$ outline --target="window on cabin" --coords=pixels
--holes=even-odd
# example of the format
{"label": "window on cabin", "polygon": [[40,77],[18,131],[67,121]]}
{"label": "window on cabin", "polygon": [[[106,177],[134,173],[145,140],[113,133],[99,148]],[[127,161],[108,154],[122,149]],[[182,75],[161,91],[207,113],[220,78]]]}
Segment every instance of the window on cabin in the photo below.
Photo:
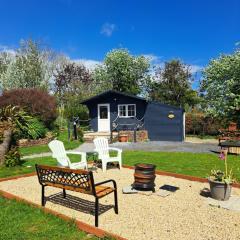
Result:
{"label": "window on cabin", "polygon": [[118,116],[121,117],[135,117],[136,115],[136,105],[134,104],[123,104],[125,105],[121,104],[123,105],[118,105]]}

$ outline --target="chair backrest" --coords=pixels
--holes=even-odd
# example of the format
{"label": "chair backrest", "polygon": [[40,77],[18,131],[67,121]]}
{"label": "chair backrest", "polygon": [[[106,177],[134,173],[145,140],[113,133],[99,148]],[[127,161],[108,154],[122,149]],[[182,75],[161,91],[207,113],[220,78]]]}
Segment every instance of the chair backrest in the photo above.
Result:
{"label": "chair backrest", "polygon": [[58,165],[67,167],[67,166],[69,167],[71,163],[67,155],[66,154],[65,148],[63,142],[62,142],[58,140],[52,140],[48,145],[49,147],[52,152],[52,157],[57,159],[58,163]]}
{"label": "chair backrest", "polygon": [[95,187],[94,182],[93,175],[91,171],[82,170],[78,169],[79,170],[68,169],[70,168],[55,167],[44,165],[39,165],[37,164],[35,165],[38,176],[39,183],[42,185],[47,185],[62,188],[68,189],[74,191],[80,192],[93,195],[95,194]]}
{"label": "chair backrest", "polygon": [[109,158],[109,150],[108,139],[103,137],[98,137],[93,140],[95,147],[95,149],[98,153],[100,159]]}

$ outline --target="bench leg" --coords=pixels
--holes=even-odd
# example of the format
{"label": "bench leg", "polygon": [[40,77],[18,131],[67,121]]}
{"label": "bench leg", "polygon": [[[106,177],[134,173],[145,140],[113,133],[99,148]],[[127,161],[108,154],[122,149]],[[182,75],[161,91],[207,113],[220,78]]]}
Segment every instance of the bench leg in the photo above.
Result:
{"label": "bench leg", "polygon": [[114,200],[115,204],[114,209],[116,214],[118,214],[118,202],[117,195],[117,191],[115,188],[114,193]]}
{"label": "bench leg", "polygon": [[63,189],[63,197],[66,198],[66,191],[67,190]]}
{"label": "bench leg", "polygon": [[98,227],[98,218],[99,204],[99,200],[96,196],[95,201],[95,227]]}
{"label": "bench leg", "polygon": [[45,188],[45,186],[42,185],[42,196],[41,203],[44,208],[45,204],[45,198],[44,194],[45,190],[44,192]]}

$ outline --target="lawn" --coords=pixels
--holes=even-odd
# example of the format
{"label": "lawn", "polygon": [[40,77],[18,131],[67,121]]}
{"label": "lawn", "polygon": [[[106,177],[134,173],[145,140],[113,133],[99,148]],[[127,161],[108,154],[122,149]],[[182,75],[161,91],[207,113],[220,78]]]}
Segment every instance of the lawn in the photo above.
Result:
{"label": "lawn", "polygon": [[[34,154],[38,154],[46,152],[50,152],[50,150],[47,145],[40,145],[36,146],[26,147],[21,147],[20,150],[21,155],[24,156]],[[73,149],[78,147],[78,146],[82,143],[77,140],[68,141],[68,134],[67,130],[64,131],[59,133],[59,137],[58,135],[57,139],[63,142],[66,149]]]}
{"label": "lawn", "polygon": [[[218,155],[216,154],[201,153],[173,152],[155,152],[133,151],[123,151],[123,164],[132,166],[137,163],[141,163],[142,162],[155,164],[159,170],[176,173],[194,176],[203,177],[207,177],[207,176],[213,168],[224,169],[224,162],[218,159]],[[0,168],[0,178],[9,176],[14,175],[18,175],[24,173],[29,173],[35,171],[34,164],[39,163],[39,164],[56,165],[56,160],[49,157],[42,157],[26,161],[22,166],[12,168],[8,168],[4,167]],[[234,177],[240,182],[240,156],[233,155],[229,155],[228,158],[229,165],[229,169],[233,169]],[[75,155],[69,156],[72,162],[79,161],[79,156]]]}
{"label": "lawn", "polygon": [[[28,205],[24,203],[13,200],[8,200],[0,196],[0,235],[0,239],[19,240],[44,240],[48,239],[55,240],[65,239],[72,240],[96,240],[101,238],[87,236],[87,234],[81,231],[79,231],[74,222],[67,222],[53,215],[44,213],[42,210]],[[111,238],[103,238],[107,240]]]}

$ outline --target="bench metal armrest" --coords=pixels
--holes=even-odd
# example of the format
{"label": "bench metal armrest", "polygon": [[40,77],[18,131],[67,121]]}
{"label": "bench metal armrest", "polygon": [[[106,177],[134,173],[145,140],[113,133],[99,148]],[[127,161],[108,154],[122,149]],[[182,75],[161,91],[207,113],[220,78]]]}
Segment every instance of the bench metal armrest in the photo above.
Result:
{"label": "bench metal armrest", "polygon": [[104,181],[94,184],[94,186],[98,186],[106,183],[112,182],[115,189],[117,188],[117,185],[115,180],[111,179],[109,180]]}

